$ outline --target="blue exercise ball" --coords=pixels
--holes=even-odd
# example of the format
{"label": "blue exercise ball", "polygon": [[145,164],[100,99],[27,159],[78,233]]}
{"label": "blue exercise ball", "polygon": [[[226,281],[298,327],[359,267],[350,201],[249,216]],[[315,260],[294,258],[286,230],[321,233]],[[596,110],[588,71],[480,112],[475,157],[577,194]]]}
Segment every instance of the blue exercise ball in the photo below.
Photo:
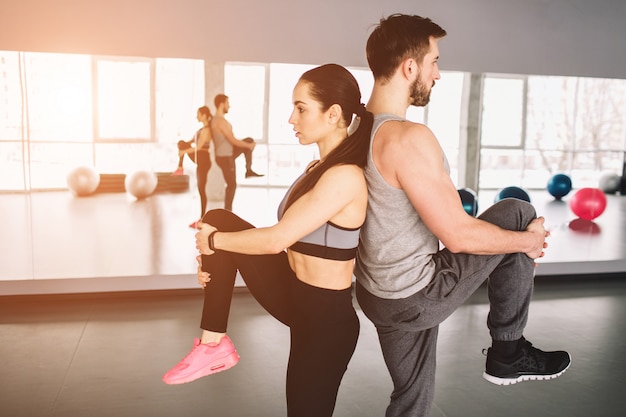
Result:
{"label": "blue exercise ball", "polygon": [[572,187],[572,182],[570,177],[565,174],[560,173],[552,176],[549,180],[547,184],[547,190],[551,195],[557,199],[560,199],[566,195],[571,191]]}
{"label": "blue exercise ball", "polygon": [[510,187],[505,187],[499,190],[494,199],[494,203],[495,203],[506,198],[516,198],[527,202],[531,201],[529,194],[523,189],[519,187],[515,186],[508,186]]}
{"label": "blue exercise ball", "polygon": [[468,188],[463,188],[458,190],[459,195],[464,209],[468,214],[472,216],[476,216],[478,209],[478,203],[476,193],[472,190]]}

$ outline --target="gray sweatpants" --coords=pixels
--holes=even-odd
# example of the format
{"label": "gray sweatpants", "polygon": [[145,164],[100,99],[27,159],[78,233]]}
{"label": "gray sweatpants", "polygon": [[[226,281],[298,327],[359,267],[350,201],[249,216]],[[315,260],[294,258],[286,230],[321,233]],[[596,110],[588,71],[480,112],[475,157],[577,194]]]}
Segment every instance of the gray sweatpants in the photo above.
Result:
{"label": "gray sweatpants", "polygon": [[[534,261],[523,253],[496,255],[478,255],[456,254],[444,249],[435,254],[436,273],[429,285],[417,293],[402,299],[384,299],[372,295],[357,282],[356,293],[357,299],[364,313],[376,326],[384,358],[394,386],[386,417],[428,417],[434,396],[436,344],[439,324],[453,313],[487,279],[490,308],[487,323],[492,339],[504,341],[516,340],[521,337],[527,321],[534,280]],[[495,204],[483,213],[479,218],[509,230],[525,230],[530,221],[537,216],[532,204],[516,199],[505,199]]]}

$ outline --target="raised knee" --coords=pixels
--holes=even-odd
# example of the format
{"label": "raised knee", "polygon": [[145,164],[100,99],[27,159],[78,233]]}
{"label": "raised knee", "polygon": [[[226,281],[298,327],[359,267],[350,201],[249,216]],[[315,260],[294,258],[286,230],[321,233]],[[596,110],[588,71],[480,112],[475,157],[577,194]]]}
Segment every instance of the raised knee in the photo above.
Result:
{"label": "raised knee", "polygon": [[220,208],[216,208],[218,209],[213,209],[206,212],[202,218],[202,222],[216,226],[221,223],[225,220],[230,219],[235,216],[231,211]]}
{"label": "raised knee", "polygon": [[538,216],[537,215],[536,210],[532,204],[526,201],[515,198],[508,198],[496,203],[499,204],[503,204],[507,212],[514,213],[518,215],[520,219],[521,224],[526,225]]}

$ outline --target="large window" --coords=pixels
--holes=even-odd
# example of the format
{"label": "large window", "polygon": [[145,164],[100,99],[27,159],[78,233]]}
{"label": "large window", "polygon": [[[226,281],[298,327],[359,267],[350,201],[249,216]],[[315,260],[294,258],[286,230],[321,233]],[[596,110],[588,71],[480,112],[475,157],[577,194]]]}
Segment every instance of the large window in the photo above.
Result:
{"label": "large window", "polygon": [[[68,171],[77,165],[93,165],[101,172],[126,172],[132,169],[147,168],[155,170],[171,170],[176,162],[176,140],[191,137],[197,128],[196,109],[204,104],[204,64],[201,60],[103,57],[84,55],[0,51],[0,190],[18,191],[23,190],[65,188]],[[152,144],[148,149],[142,143]]]}
{"label": "large window", "polygon": [[626,150],[626,80],[546,76],[508,77],[498,76],[487,76],[484,81],[482,122],[480,188],[498,188],[513,185],[531,189],[543,189],[551,175],[562,172],[571,176],[574,187],[598,186],[599,177],[607,172],[622,174],[623,155]]}
{"label": "large window", "polygon": [[[0,191],[65,188],[68,171],[77,165],[94,165],[101,173],[127,173],[132,170],[172,171],[177,162],[176,141],[193,137],[199,125],[196,119],[196,108],[206,104],[214,110],[211,98],[206,98],[204,61],[198,60],[161,58],[120,57],[0,51]],[[514,185],[532,189],[545,188],[548,178],[559,171],[570,175],[576,188],[596,185],[600,176],[607,172],[621,174],[626,146],[626,80],[546,76],[510,76],[489,74],[484,76],[481,115],[481,139],[479,189],[493,189]],[[317,155],[316,146],[300,146],[288,121],[292,110],[291,93],[300,75],[313,65],[266,63],[225,63],[223,80],[212,80],[230,97],[231,107],[228,117],[238,138],[251,137],[257,141],[254,166],[266,176],[249,180],[248,185],[283,187],[290,184]],[[433,91],[430,104],[424,108],[410,108],[406,115],[410,120],[427,123],[439,140],[450,162],[452,180],[457,182],[462,132],[467,122],[462,121],[466,73],[443,72]],[[349,68],[359,83],[364,104],[368,101],[373,82],[370,70],[362,68]]]}

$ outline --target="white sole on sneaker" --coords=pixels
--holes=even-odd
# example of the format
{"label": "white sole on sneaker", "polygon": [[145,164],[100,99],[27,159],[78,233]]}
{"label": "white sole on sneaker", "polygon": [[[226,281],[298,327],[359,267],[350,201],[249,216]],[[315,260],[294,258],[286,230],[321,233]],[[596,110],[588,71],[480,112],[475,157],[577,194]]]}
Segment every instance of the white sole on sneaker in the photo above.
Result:
{"label": "white sole on sneaker", "polygon": [[563,374],[571,365],[571,358],[570,361],[566,368],[559,372],[559,373],[547,375],[522,375],[516,378],[502,378],[491,375],[486,372],[483,372],[483,378],[489,382],[494,384],[503,386],[512,385],[520,382],[533,380],[537,381],[542,380],[549,380],[557,378]]}

